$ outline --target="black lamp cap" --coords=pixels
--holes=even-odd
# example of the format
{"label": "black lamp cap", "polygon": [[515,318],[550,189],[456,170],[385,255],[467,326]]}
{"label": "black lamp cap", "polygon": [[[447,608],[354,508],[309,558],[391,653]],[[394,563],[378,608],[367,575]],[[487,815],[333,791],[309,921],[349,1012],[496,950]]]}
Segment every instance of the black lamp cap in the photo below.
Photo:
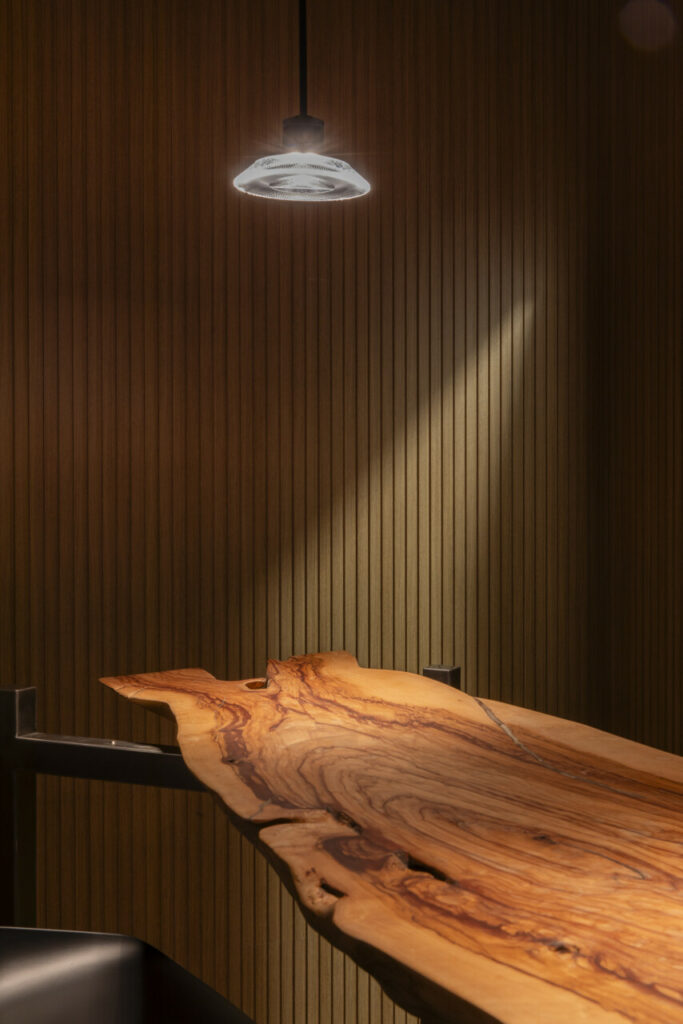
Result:
{"label": "black lamp cap", "polygon": [[324,122],[320,119],[304,114],[299,114],[283,120],[283,143],[285,147],[295,150],[306,151],[318,146],[322,142],[324,135]]}

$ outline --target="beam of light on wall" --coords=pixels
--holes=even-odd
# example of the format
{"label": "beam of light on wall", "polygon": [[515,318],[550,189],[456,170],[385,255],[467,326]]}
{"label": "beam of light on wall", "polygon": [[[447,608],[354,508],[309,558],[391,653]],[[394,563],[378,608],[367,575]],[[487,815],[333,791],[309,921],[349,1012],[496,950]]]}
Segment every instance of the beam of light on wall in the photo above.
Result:
{"label": "beam of light on wall", "polygon": [[[557,301],[552,286],[537,274],[533,296],[513,295],[497,319],[483,323],[477,334],[464,337],[456,331],[435,347],[440,353],[450,349],[449,370],[440,376],[429,370],[429,387],[417,380],[406,383],[401,406],[395,405],[392,436],[376,433],[366,448],[358,443],[354,421],[347,421],[343,429],[351,432],[352,460],[319,490],[319,502],[293,518],[289,540],[283,544],[279,526],[276,537],[266,533],[255,545],[254,573],[241,580],[241,606],[267,607],[275,592],[280,609],[287,602],[290,616],[305,613],[306,648],[343,644],[367,661],[368,623],[358,621],[358,588],[370,589],[368,612],[373,623],[382,615],[375,602],[379,580],[356,579],[356,599],[352,601],[354,621],[333,639],[320,637],[318,584],[314,580],[322,570],[332,590],[327,597],[344,617],[348,595],[344,580],[347,558],[357,561],[361,531],[373,551],[384,542],[381,533],[370,538],[373,499],[389,503],[393,520],[415,519],[418,502],[432,510],[433,498],[407,488],[404,497],[396,492],[397,467],[412,464],[420,476],[435,456],[443,473],[460,474],[456,464],[482,467],[476,474],[477,501],[488,510],[485,530],[472,520],[466,509],[462,520],[453,507],[454,532],[446,546],[457,552],[465,547],[464,537],[476,536],[476,559],[465,566],[457,555],[443,571],[451,577],[458,620],[476,577],[482,594],[490,556],[490,537],[504,535],[503,516],[512,514],[509,497],[501,494],[501,479],[512,479],[515,447],[523,436],[525,388],[534,388],[533,346],[537,323],[544,323],[545,309]],[[395,559],[405,563],[406,579],[429,570],[429,563],[415,564],[419,556],[411,527],[406,525],[405,547],[392,531]],[[488,451],[477,431],[475,406],[482,388],[490,388]],[[433,423],[447,406],[452,412],[452,427],[434,437]],[[309,402],[304,375],[294,379],[294,407]],[[433,344],[429,336],[403,340],[410,348]],[[318,380],[323,395],[340,385],[340,381]],[[302,652],[289,647],[289,641],[277,648],[278,657]],[[453,626],[448,643],[463,657]],[[320,537],[330,562],[320,565]],[[488,284],[492,293],[501,291],[498,276]],[[266,655],[273,655],[273,641],[265,637]],[[314,606],[310,605],[310,588],[315,594]],[[467,615],[477,616],[477,609],[468,608]]]}
{"label": "beam of light on wall", "polygon": [[[449,400],[455,410],[464,400],[457,395],[474,394],[479,370],[478,361],[485,349],[489,362],[499,363],[503,350],[510,352],[511,380],[507,383],[512,394],[507,416],[501,418],[500,429],[502,443],[509,457],[512,433],[512,419],[522,392],[524,361],[520,357],[533,330],[535,310],[533,300],[526,298],[517,300],[497,324],[490,325],[484,336],[480,336],[476,347],[467,352],[459,365],[455,363],[452,377],[442,379],[438,390],[432,387],[428,401],[420,403],[406,418],[402,429],[394,439],[394,448],[380,449],[371,461],[370,472],[388,473],[396,456],[403,457],[408,443],[428,434],[433,403]],[[498,480],[503,456],[503,449],[501,446],[500,459],[490,466],[490,479]],[[466,439],[457,433],[453,440],[454,444],[464,444]]]}

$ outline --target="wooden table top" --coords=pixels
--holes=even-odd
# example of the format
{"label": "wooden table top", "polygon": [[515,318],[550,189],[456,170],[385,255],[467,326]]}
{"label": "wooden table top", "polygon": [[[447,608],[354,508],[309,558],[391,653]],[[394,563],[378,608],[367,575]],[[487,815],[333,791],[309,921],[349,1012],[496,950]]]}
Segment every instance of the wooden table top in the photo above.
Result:
{"label": "wooden table top", "polygon": [[297,898],[309,922],[377,978],[393,998],[426,1021],[502,1022],[506,1024],[683,1023],[683,759],[574,723],[507,704],[476,698],[418,675],[361,668],[350,654],[333,652],[270,662],[265,679],[224,682],[201,670],[188,669],[102,680],[122,695],[160,711],[165,704],[177,719],[180,748],[190,769],[220,798],[234,822],[270,859]]}

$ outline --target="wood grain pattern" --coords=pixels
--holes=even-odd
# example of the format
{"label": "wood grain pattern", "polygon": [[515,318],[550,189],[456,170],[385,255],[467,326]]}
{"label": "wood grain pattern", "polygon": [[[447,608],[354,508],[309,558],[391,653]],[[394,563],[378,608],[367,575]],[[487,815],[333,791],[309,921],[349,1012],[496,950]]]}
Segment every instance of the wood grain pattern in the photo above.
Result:
{"label": "wood grain pattern", "polygon": [[269,662],[265,678],[222,683],[207,672],[192,669],[102,679],[121,695],[149,708],[173,712],[184,758],[194,773],[220,797],[239,829],[268,854],[293,889],[310,922],[377,976],[393,997],[425,1020],[527,1024],[531,1020],[594,1024],[677,1024],[683,1013],[683,870],[680,857],[683,814],[683,759],[580,725],[503,703],[478,699],[409,673],[362,669],[350,654],[332,653]]}

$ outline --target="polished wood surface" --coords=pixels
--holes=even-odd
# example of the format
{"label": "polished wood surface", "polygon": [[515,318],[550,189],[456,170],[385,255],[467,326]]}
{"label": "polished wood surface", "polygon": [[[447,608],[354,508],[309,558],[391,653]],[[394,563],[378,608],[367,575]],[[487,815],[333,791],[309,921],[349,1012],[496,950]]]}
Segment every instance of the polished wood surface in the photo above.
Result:
{"label": "polished wood surface", "polygon": [[581,725],[503,703],[476,698],[413,674],[363,669],[350,654],[333,652],[270,662],[264,678],[225,683],[198,669],[107,678],[102,681],[126,698],[176,716],[180,747],[191,770],[221,798],[239,828],[266,851],[295,892],[310,922],[377,976],[395,999],[426,1020],[619,1024],[678,1024],[683,1016],[683,866],[679,852],[683,833],[683,759]]}

